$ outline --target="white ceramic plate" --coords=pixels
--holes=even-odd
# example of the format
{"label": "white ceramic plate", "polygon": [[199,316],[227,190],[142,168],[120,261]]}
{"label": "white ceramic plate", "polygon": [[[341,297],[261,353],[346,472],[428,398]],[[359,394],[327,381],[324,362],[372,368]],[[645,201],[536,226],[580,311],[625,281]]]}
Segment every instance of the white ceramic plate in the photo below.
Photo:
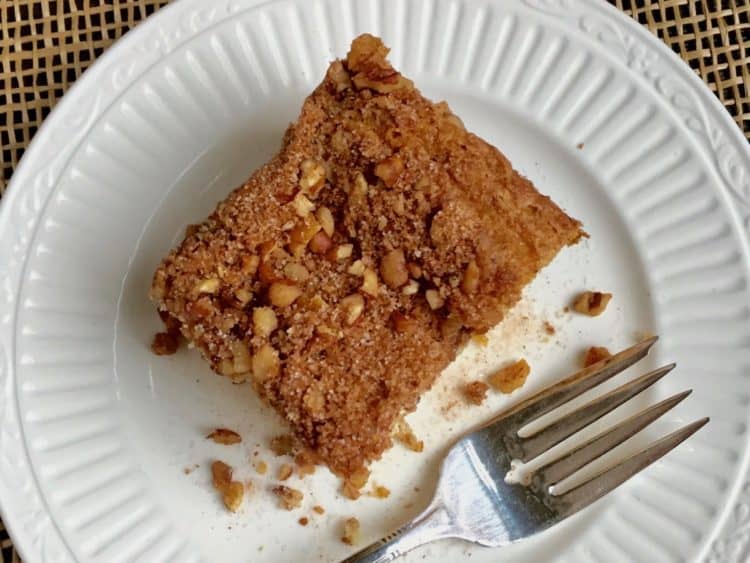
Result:
{"label": "white ceramic plate", "polygon": [[[346,1],[183,0],[165,8],[118,43],[75,85],[45,123],[17,171],[2,205],[0,244],[0,488],[2,515],[26,561],[334,561],[350,550],[338,540],[343,516],[360,516],[365,541],[375,539],[416,513],[427,500],[442,448],[459,432],[572,370],[586,345],[626,346],[646,331],[661,334],[661,341],[642,369],[677,360],[679,369],[629,409],[689,387],[696,390],[689,400],[612,456],[617,457],[686,422],[708,414],[712,423],[688,442],[598,504],[543,535],[499,551],[445,541],[414,552],[404,561],[608,561],[747,560],[750,541],[750,487],[747,474],[750,355],[749,228],[750,222],[750,153],[746,142],[709,90],[655,38],[601,1],[378,0]],[[428,446],[421,456],[396,447],[374,466],[373,480],[393,490],[389,500],[366,498],[356,503],[338,498],[336,480],[323,470],[298,486],[306,492],[303,510],[279,511],[267,489],[280,462],[267,452],[267,440],[283,429],[248,389],[212,375],[194,351],[157,359],[148,345],[160,322],[146,296],[151,273],[188,224],[199,219],[277,149],[284,129],[333,57],[345,55],[350,40],[362,30],[380,34],[393,49],[392,60],[432,98],[446,98],[470,128],[494,143],[538,186],[584,223],[592,239],[562,253],[534,282],[509,320],[494,331],[488,348],[471,347],[444,375],[411,419]],[[521,355],[528,357],[534,372],[526,387],[509,398],[494,396],[481,408],[451,407],[458,383]],[[209,462],[219,456],[257,485],[240,514],[227,514],[209,483]],[[584,287],[612,291],[615,299],[606,314],[594,320],[561,313],[573,294]],[[235,427],[246,438],[242,446],[226,448],[202,439],[215,426]],[[256,449],[272,470],[255,476],[249,461]],[[328,509],[324,517],[310,513],[316,502]],[[544,332],[545,320],[555,326],[554,336]],[[307,528],[296,523],[301,516],[311,517]]]}

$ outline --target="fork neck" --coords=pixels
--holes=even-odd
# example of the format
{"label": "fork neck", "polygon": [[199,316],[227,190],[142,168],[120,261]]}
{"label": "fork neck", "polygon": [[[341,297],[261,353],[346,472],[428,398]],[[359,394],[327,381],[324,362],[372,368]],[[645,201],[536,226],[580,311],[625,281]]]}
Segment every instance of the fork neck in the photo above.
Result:
{"label": "fork neck", "polygon": [[419,546],[440,539],[457,536],[452,518],[441,501],[437,499],[423,512],[408,524],[343,561],[342,563],[384,563],[392,561]]}

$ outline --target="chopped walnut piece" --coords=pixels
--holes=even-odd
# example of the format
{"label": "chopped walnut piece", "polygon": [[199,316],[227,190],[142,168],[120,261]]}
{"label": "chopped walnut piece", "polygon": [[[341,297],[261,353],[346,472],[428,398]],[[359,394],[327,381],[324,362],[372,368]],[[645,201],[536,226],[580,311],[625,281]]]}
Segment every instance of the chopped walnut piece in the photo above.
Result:
{"label": "chopped walnut piece", "polygon": [[290,231],[289,236],[290,241],[288,247],[292,254],[298,259],[303,255],[308,244],[321,229],[321,227],[317,220],[313,215],[309,215],[300,222]]}
{"label": "chopped walnut piece", "polygon": [[362,276],[365,271],[365,266],[362,260],[357,260],[351,264],[347,270],[349,274],[357,276]]}
{"label": "chopped walnut piece", "polygon": [[262,460],[258,460],[254,465],[256,472],[261,475],[267,473],[268,467],[268,466],[266,462]]}
{"label": "chopped walnut piece", "polygon": [[373,297],[377,296],[379,287],[377,275],[375,271],[369,268],[366,268],[363,274],[363,282],[361,286],[361,291]]}
{"label": "chopped walnut piece", "polygon": [[301,517],[298,521],[298,523],[302,526],[307,526],[308,522],[309,524],[309,519],[306,517]]}
{"label": "chopped walnut piece", "polygon": [[352,500],[358,499],[361,495],[361,490],[366,484],[369,478],[370,474],[369,470],[363,467],[353,472],[347,479],[345,479],[342,485],[342,491],[344,496]]}
{"label": "chopped walnut piece", "polygon": [[210,439],[219,444],[227,445],[231,445],[239,443],[242,441],[241,435],[232,430],[225,428],[217,428],[207,435],[206,438]]}
{"label": "chopped walnut piece", "polygon": [[283,485],[279,485],[272,488],[272,492],[279,498],[279,505],[283,508],[290,511],[300,506],[304,496],[301,491]]}
{"label": "chopped walnut piece", "polygon": [[425,292],[425,297],[431,309],[436,310],[444,306],[444,299],[440,295],[438,291],[434,289],[430,289]]}
{"label": "chopped walnut piece", "polygon": [[374,173],[378,178],[380,178],[387,187],[393,187],[404,169],[404,164],[402,160],[397,154],[382,161],[375,166]]}
{"label": "chopped walnut piece", "polygon": [[235,291],[235,298],[243,305],[247,305],[252,299],[253,295],[251,291],[245,288],[240,288]]}
{"label": "chopped walnut piece", "polygon": [[308,216],[315,208],[315,204],[308,199],[304,194],[300,192],[296,195],[292,201],[293,206],[296,214],[300,217],[304,218]]}
{"label": "chopped walnut piece", "polygon": [[323,206],[316,209],[316,217],[321,226],[323,231],[328,237],[332,237],[334,232],[335,225],[333,215],[331,211],[328,207]]}
{"label": "chopped walnut piece", "polygon": [[294,453],[295,449],[295,442],[294,437],[288,434],[273,437],[270,442],[270,450],[277,456],[290,455]]}
{"label": "chopped walnut piece", "polygon": [[278,326],[278,321],[275,313],[273,309],[269,307],[258,307],[253,310],[252,318],[254,334],[265,338],[271,335],[271,334]]}
{"label": "chopped walnut piece", "polygon": [[316,254],[322,255],[327,253],[331,248],[333,244],[332,239],[322,230],[315,234],[309,243],[309,247],[311,251]]}
{"label": "chopped walnut piece", "polygon": [[367,196],[369,189],[369,185],[361,172],[357,172],[354,183],[349,195],[349,203],[355,205],[363,201]]}
{"label": "chopped walnut piece", "polygon": [[362,313],[365,305],[364,298],[358,294],[352,294],[342,299],[340,303],[345,315],[345,321],[348,325],[352,325],[358,320]]}
{"label": "chopped walnut piece", "polygon": [[525,359],[521,359],[516,362],[501,369],[495,372],[488,377],[489,384],[495,389],[504,393],[510,393],[522,386],[525,382],[530,372],[530,367]]}
{"label": "chopped walnut piece", "polygon": [[241,257],[241,271],[244,275],[252,277],[256,274],[260,261],[260,257],[256,255],[246,255]]}
{"label": "chopped walnut piece", "polygon": [[406,266],[406,262],[404,253],[402,249],[397,249],[390,252],[383,257],[381,261],[380,268],[381,275],[386,284],[392,289],[396,289],[406,284],[409,279],[409,273]]}
{"label": "chopped walnut piece", "polygon": [[345,519],[343,527],[343,534],[341,538],[342,542],[348,545],[355,545],[358,543],[360,534],[360,523],[358,519],[354,517]]}
{"label": "chopped walnut piece", "polygon": [[330,260],[335,261],[341,261],[351,257],[353,252],[353,244],[340,244],[336,248],[331,250],[327,255]]}
{"label": "chopped walnut piece", "polygon": [[587,291],[580,294],[573,303],[573,309],[577,312],[591,316],[597,316],[603,313],[612,297],[612,293],[607,293]]}
{"label": "chopped walnut piece", "polygon": [[373,497],[383,499],[390,497],[390,490],[384,486],[380,485],[375,485],[371,494]]}
{"label": "chopped walnut piece", "polygon": [[465,397],[469,402],[475,405],[480,405],[484,402],[489,386],[483,382],[479,381],[474,381],[464,385],[462,390]]}
{"label": "chopped walnut piece", "polygon": [[272,305],[282,308],[290,305],[302,294],[302,290],[292,282],[288,281],[280,281],[271,284],[268,291],[269,302],[270,301]]}
{"label": "chopped walnut piece", "polygon": [[290,478],[293,472],[293,467],[289,464],[282,464],[279,469],[277,476],[278,480],[285,481]]}
{"label": "chopped walnut piece", "polygon": [[360,489],[365,486],[368,480],[370,475],[370,471],[366,468],[362,467],[353,472],[349,477],[349,481],[355,486]]}
{"label": "chopped walnut piece", "polygon": [[407,284],[402,288],[402,293],[405,295],[415,295],[419,290],[419,283],[415,280],[409,280]]}
{"label": "chopped walnut piece", "polygon": [[280,361],[277,351],[269,344],[265,344],[258,349],[252,359],[252,375],[254,380],[260,384],[267,380],[278,375],[280,367]]}
{"label": "chopped walnut piece", "polygon": [[465,269],[461,285],[462,291],[467,294],[472,294],[477,291],[479,286],[480,274],[480,270],[475,261],[471,261]]}
{"label": "chopped walnut piece", "polygon": [[418,322],[400,312],[397,311],[392,313],[390,319],[394,329],[398,333],[412,333],[418,328]]}
{"label": "chopped walnut piece", "polygon": [[233,356],[233,370],[235,374],[244,374],[250,371],[252,359],[250,351],[244,343],[239,341],[236,341],[231,344],[231,349]]}
{"label": "chopped walnut piece", "polygon": [[349,481],[345,480],[342,485],[342,494],[347,498],[351,500],[357,500],[361,495],[360,489],[356,487]]}
{"label": "chopped walnut piece", "polygon": [[303,283],[309,279],[310,273],[307,268],[303,265],[299,263],[295,262],[288,262],[284,267],[283,271],[285,276],[291,281],[296,282]]}
{"label": "chopped walnut piece", "polygon": [[222,497],[224,503],[228,510],[232,512],[237,512],[242,504],[245,489],[243,483],[236,481],[231,481],[223,492]]}
{"label": "chopped walnut piece", "polygon": [[324,166],[320,163],[308,159],[302,162],[300,166],[300,169],[302,173],[299,184],[301,189],[314,197],[323,185],[325,181],[325,176],[326,174]]}
{"label": "chopped walnut piece", "polygon": [[197,292],[202,293],[213,294],[217,292],[220,286],[220,280],[217,278],[209,278],[211,279],[206,279],[200,282],[196,287]]}
{"label": "chopped walnut piece", "polygon": [[607,358],[611,357],[612,355],[606,347],[592,346],[585,353],[583,359],[583,367],[588,367],[598,362]]}
{"label": "chopped walnut piece", "polygon": [[231,481],[232,473],[232,468],[222,461],[216,460],[211,464],[212,480],[214,488],[223,492],[228,486]]}
{"label": "chopped walnut piece", "polygon": [[403,417],[400,417],[394,425],[394,429],[393,436],[405,446],[415,452],[422,452],[424,449],[424,442],[418,439],[410,426]]}
{"label": "chopped walnut piece", "polygon": [[325,508],[319,505],[316,505],[312,507],[312,510],[318,514],[321,515],[325,513]]}
{"label": "chopped walnut piece", "polygon": [[176,353],[179,347],[179,335],[171,332],[158,332],[154,337],[151,346],[151,350],[157,355],[170,355]]}
{"label": "chopped walnut piece", "polygon": [[304,450],[295,456],[295,462],[297,469],[297,473],[300,478],[315,473],[316,459],[308,450]]}

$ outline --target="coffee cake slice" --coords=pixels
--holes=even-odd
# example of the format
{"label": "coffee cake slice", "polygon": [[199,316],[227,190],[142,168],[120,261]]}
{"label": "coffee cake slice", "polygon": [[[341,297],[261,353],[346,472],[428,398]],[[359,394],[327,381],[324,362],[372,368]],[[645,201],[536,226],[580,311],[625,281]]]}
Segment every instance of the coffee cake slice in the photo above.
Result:
{"label": "coffee cake slice", "polygon": [[346,59],[332,62],[323,81],[305,101],[298,119],[286,132],[280,152],[225,199],[203,223],[188,228],[184,241],[164,259],[154,275],[151,294],[165,321],[199,349],[214,371],[238,381],[250,380],[259,393],[282,416],[309,451],[338,474],[348,478],[390,447],[394,421],[415,408],[420,396],[455,357],[459,347],[470,335],[486,332],[518,301],[522,290],[562,247],[574,243],[583,235],[579,222],[569,217],[515,170],[501,152],[467,130],[445,103],[431,103],[385,59],[388,51],[379,38],[363,35],[355,39]]}

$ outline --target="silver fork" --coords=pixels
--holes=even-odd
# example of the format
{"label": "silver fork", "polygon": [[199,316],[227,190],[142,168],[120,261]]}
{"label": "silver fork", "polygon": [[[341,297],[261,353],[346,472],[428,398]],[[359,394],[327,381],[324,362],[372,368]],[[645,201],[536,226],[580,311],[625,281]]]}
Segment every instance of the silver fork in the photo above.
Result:
{"label": "silver fork", "polygon": [[566,492],[555,494],[552,487],[635,434],[685,399],[691,391],[682,392],[658,403],[608,429],[534,471],[525,486],[507,479],[513,459],[528,462],[600,418],[658,381],[674,368],[675,364],[664,366],[629,382],[595,399],[527,437],[519,436],[519,429],[614,376],[644,357],[658,338],[653,337],[582,370],[533,396],[457,441],[450,450],[443,461],[436,493],[428,508],[408,524],[347,559],[343,563],[377,563],[391,561],[420,545],[443,538],[458,538],[491,547],[499,547],[531,536],[549,528],[599,499],[677,446],[708,422],[708,417],[696,421],[654,442],[650,446]]}

